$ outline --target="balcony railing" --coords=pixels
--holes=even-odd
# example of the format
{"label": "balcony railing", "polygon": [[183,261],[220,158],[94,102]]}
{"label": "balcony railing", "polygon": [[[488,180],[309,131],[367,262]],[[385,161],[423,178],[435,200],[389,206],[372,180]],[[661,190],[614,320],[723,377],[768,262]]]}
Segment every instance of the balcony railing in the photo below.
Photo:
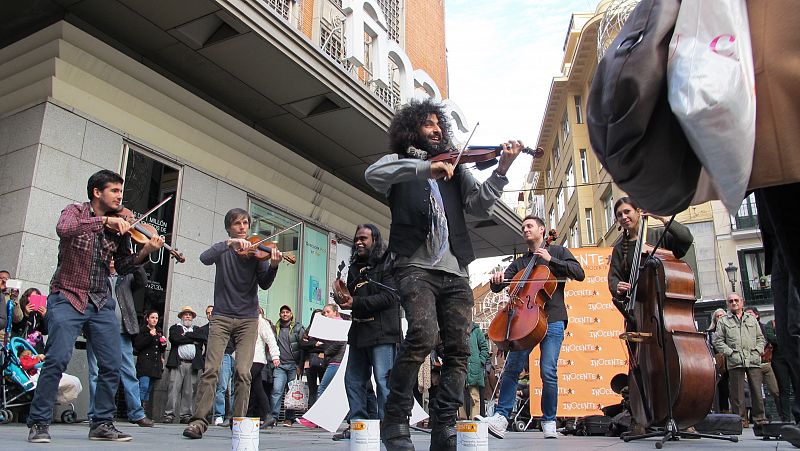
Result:
{"label": "balcony railing", "polygon": [[744,230],[758,228],[758,219],[756,215],[751,215],[741,216],[737,215],[732,217],[732,226],[734,230]]}

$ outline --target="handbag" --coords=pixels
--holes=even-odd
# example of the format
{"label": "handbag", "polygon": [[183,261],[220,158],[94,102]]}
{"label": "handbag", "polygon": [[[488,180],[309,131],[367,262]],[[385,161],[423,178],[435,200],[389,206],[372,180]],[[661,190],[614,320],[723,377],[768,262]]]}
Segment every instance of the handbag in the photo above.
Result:
{"label": "handbag", "polygon": [[732,215],[738,210],[745,196],[753,161],[756,120],[756,103],[752,50],[746,0],[682,0],[670,46],[670,56],[667,68],[669,103],[704,168],[714,192],[705,195],[699,190],[693,204],[708,200],[720,199]]}
{"label": "handbag", "polygon": [[587,124],[591,145],[601,163],[617,185],[631,196],[647,211],[661,215],[672,215],[688,207],[696,191],[701,166],[668,102],[667,81],[666,75],[670,40],[680,6],[680,0],[642,0],[634,9],[598,65],[587,102]]}
{"label": "handbag", "polygon": [[286,410],[300,411],[304,411],[307,409],[309,392],[307,385],[302,379],[298,378],[288,382],[288,389],[284,399],[284,406]]}

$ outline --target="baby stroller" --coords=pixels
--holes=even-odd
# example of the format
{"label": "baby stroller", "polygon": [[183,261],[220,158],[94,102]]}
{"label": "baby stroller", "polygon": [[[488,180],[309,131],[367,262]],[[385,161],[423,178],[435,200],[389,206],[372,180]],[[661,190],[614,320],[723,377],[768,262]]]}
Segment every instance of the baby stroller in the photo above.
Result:
{"label": "baby stroller", "polygon": [[[11,327],[10,320],[6,330],[3,346],[0,352],[0,372],[2,376],[0,380],[0,394],[2,398],[0,406],[0,424],[7,424],[14,420],[14,414],[9,408],[29,405],[32,399],[33,392],[37,382],[22,369],[18,355],[22,349],[26,349],[37,355],[37,352],[33,345],[23,338],[17,337],[10,338]],[[73,403],[68,402],[69,408],[62,413],[61,420],[66,423],[76,423],[77,417]],[[43,363],[39,362],[35,368],[40,369]],[[10,310],[7,318],[11,318]]]}

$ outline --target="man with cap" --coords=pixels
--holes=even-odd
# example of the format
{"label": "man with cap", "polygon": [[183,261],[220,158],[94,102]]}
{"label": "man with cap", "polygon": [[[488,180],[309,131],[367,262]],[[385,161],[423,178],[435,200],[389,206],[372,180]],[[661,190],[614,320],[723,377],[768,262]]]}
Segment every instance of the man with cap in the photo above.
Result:
{"label": "man with cap", "polygon": [[[291,308],[287,304],[280,307],[280,317],[275,326],[275,333],[280,353],[280,365],[273,370],[273,388],[271,396],[273,418],[277,419],[281,406],[281,399],[287,384],[298,376],[298,368],[302,358],[300,346],[301,338],[305,333],[304,327],[295,321]],[[289,412],[283,426],[291,426],[293,421]]]}
{"label": "man with cap", "polygon": [[171,346],[166,366],[170,370],[169,383],[169,394],[164,413],[164,423],[173,423],[176,410],[180,406],[180,419],[181,423],[187,423],[192,415],[192,404],[194,389],[197,382],[198,371],[203,368],[203,346],[207,337],[192,324],[197,315],[189,305],[183,307],[177,315],[180,321],[169,328],[168,336]]}

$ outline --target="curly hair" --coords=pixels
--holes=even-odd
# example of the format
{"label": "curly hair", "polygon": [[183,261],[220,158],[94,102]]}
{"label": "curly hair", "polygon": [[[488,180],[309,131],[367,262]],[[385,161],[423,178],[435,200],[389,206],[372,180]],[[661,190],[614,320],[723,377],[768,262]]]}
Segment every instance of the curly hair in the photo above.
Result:
{"label": "curly hair", "polygon": [[442,133],[442,140],[439,147],[444,150],[451,146],[451,130],[449,121],[442,105],[428,98],[422,101],[412,100],[400,109],[393,118],[389,128],[390,150],[399,155],[404,155],[409,146],[413,146],[422,150],[428,150],[427,142],[420,136],[419,129],[425,122],[430,114],[437,115],[438,123]]}

